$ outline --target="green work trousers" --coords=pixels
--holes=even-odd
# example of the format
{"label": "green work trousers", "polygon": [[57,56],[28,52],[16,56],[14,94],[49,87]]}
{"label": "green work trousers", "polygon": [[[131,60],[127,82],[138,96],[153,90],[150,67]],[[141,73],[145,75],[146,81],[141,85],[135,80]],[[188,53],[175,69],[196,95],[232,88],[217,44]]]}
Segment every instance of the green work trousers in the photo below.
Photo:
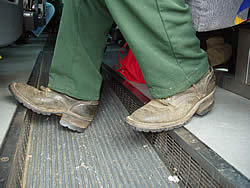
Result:
{"label": "green work trousers", "polygon": [[199,80],[207,71],[209,66],[206,53],[200,49],[200,44],[195,35],[189,8],[184,0],[65,0],[64,8],[53,59],[50,72],[49,83],[50,88],[76,98],[84,100],[98,100],[100,95],[100,91],[102,80],[100,69],[107,38],[107,34],[114,20],[115,21],[134,54],[142,71],[148,87],[153,98],[164,98],[183,91]]}

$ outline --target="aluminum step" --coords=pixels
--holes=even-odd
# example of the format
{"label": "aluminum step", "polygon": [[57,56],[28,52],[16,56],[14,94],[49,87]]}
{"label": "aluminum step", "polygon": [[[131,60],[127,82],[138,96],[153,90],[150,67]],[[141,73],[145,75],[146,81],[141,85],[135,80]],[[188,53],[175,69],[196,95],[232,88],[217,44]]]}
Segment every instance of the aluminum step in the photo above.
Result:
{"label": "aluminum step", "polygon": [[79,133],[73,132],[59,125],[59,117],[55,116],[44,116],[33,114],[31,122],[31,134],[28,147],[27,158],[23,187],[165,187],[178,187],[167,179],[170,175],[168,170],[144,135],[134,130],[125,124],[124,118],[128,113],[118,98],[110,88],[104,87],[100,104],[96,117],[93,123],[88,127],[84,133]]}

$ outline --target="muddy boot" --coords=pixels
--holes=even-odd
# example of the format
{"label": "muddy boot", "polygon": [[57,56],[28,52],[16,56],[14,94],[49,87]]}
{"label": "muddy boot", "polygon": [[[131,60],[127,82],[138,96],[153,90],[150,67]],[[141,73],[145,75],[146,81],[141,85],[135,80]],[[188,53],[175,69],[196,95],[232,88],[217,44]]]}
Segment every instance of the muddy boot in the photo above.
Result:
{"label": "muddy boot", "polygon": [[11,91],[18,101],[28,108],[37,113],[45,115],[55,114],[59,114],[62,116],[60,120],[61,125],[75,131],[79,132],[83,132],[92,121],[96,112],[98,104],[98,101],[87,101],[79,100],[75,99],[63,94],[53,91],[49,88],[41,87],[40,90],[26,84],[20,83],[12,83],[9,87]]}
{"label": "muddy boot", "polygon": [[148,103],[134,112],[134,113],[126,118],[126,122],[134,127],[139,131],[152,132],[159,132],[165,130],[171,130],[183,126],[187,121],[191,119],[194,114],[203,115],[210,111],[214,102],[215,82],[215,78],[214,73],[211,68],[200,80],[185,91],[164,99],[153,99]]}

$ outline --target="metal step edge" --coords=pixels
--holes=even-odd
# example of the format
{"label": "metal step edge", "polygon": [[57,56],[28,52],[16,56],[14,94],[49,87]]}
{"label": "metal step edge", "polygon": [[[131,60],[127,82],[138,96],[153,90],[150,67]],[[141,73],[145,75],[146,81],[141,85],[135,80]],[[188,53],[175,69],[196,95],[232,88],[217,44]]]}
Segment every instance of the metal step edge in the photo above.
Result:
{"label": "metal step edge", "polygon": [[[31,128],[30,123],[32,116],[33,112],[24,107],[21,103],[17,107],[16,111],[10,124],[10,127],[7,133],[1,148],[0,151],[0,187],[22,187],[23,181],[23,173],[24,173],[27,156],[26,155],[28,142],[30,137],[30,130]],[[44,53],[53,53],[56,37],[55,35],[49,35],[47,39],[46,43],[43,49],[39,54],[36,60],[36,62],[32,70],[29,78],[27,83],[32,86],[37,87],[39,84],[39,80],[41,76],[43,70],[43,66],[47,67],[44,62]]]}
{"label": "metal step edge", "polygon": [[[30,128],[29,124],[30,120],[31,112],[24,107],[23,105],[19,104],[14,115],[7,134],[4,140],[0,153],[1,162],[0,163],[0,187],[11,187],[14,185],[22,185],[22,173],[24,169],[26,156],[27,144],[29,137]],[[38,81],[38,77],[43,54],[41,51],[38,56],[34,67],[32,71],[29,79],[28,84],[35,86]]]}

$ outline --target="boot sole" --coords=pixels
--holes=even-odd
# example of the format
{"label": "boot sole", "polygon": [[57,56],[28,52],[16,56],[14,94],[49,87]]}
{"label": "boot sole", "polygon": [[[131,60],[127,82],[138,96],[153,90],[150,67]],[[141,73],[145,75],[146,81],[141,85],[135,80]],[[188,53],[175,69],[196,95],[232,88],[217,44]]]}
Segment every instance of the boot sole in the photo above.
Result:
{"label": "boot sole", "polygon": [[38,114],[47,115],[49,116],[50,115],[54,114],[60,116],[62,116],[60,122],[59,122],[61,126],[65,127],[73,131],[80,132],[80,133],[85,131],[86,127],[82,128],[73,124],[69,121],[68,121],[64,118],[62,119],[63,116],[69,116],[74,117],[72,116],[74,115],[63,112],[58,111],[48,112],[47,110],[41,109],[38,108],[31,104],[17,92],[16,91],[16,90],[12,84],[8,86],[10,91],[11,92],[18,102],[22,104],[27,108]]}
{"label": "boot sole", "polygon": [[67,122],[69,121],[60,120],[59,122],[61,126],[62,126],[71,130],[79,133],[83,133],[86,129],[87,128],[83,128],[73,125],[74,124]]}
{"label": "boot sole", "polygon": [[[207,113],[211,111],[212,108],[214,103],[214,99],[213,96],[216,88],[214,88],[214,90],[209,94],[201,100],[194,105],[194,106],[185,117],[176,121],[172,122],[157,123],[157,125],[156,127],[156,123],[147,123],[136,121],[132,119],[128,116],[126,119],[126,122],[127,124],[132,126],[132,128],[138,131],[143,132],[156,132],[169,131],[174,129],[179,128],[183,126],[189,122],[195,114],[199,115],[200,116],[206,115]],[[211,100],[211,102],[207,103],[207,107],[201,111],[199,111],[199,109],[203,103],[205,103],[209,100]],[[152,127],[153,128],[148,128],[148,127]]]}

